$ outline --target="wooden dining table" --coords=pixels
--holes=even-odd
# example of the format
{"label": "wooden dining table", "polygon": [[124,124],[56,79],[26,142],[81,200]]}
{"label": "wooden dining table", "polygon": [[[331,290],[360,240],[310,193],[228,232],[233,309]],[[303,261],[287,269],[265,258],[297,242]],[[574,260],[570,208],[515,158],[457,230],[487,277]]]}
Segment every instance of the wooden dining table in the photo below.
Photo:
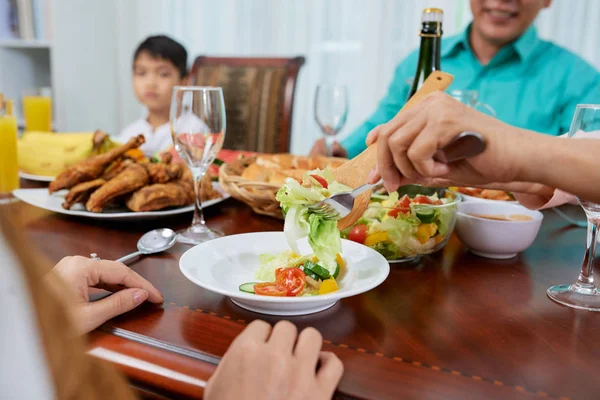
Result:
{"label": "wooden dining table", "polygon": [[[454,235],[442,251],[413,263],[392,264],[389,276],[380,286],[366,293],[342,300],[330,309],[312,315],[285,317],[299,328],[316,327],[324,337],[324,350],[335,352],[344,363],[345,372],[334,397],[344,399],[600,399],[600,379],[596,379],[600,365],[600,315],[557,305],[546,297],[546,289],[553,284],[571,283],[576,279],[583,256],[586,232],[571,226],[551,211],[546,211],[543,226],[533,245],[515,258],[508,260],[491,260],[472,255]],[[201,398],[206,383],[234,338],[253,320],[262,319],[274,323],[284,318],[259,314],[239,308],[226,297],[206,290],[187,280],[179,270],[179,258],[190,246],[178,244],[164,254],[142,257],[129,265],[164,293],[165,301],[162,305],[144,304],[135,310],[108,322],[89,336],[90,353],[111,362],[126,374],[132,386],[143,398]],[[103,259],[115,259],[135,250],[138,238],[148,230],[161,227],[182,228],[190,224],[191,214],[147,221],[114,222],[70,217],[43,210],[20,202],[10,205],[23,219],[25,231],[34,247],[55,263],[65,256],[97,254]],[[249,232],[282,230],[282,221],[253,213],[248,206],[231,199],[204,210],[208,225],[229,235]],[[23,181],[24,186],[36,186]]]}

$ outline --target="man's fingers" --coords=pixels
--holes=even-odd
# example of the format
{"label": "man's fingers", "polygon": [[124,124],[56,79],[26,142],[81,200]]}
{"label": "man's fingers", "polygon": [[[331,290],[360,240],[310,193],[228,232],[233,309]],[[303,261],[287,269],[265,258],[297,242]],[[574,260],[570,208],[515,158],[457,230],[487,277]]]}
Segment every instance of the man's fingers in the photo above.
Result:
{"label": "man's fingers", "polygon": [[421,113],[415,114],[414,118],[409,121],[391,135],[388,140],[394,164],[400,172],[401,175],[415,182],[422,178],[409,159],[407,154],[413,142],[419,135],[426,125],[426,115]]}
{"label": "man's fingers", "polygon": [[88,286],[96,286],[100,284],[117,285],[121,285],[128,288],[137,288],[145,290],[148,294],[148,301],[155,303],[162,303],[164,299],[161,293],[148,281],[132,270],[128,267],[121,263],[105,260],[100,261],[93,261],[89,264],[91,272],[89,278]]}
{"label": "man's fingers", "polygon": [[86,303],[80,306],[82,311],[85,315],[81,318],[77,318],[87,323],[83,330],[88,332],[96,328],[108,320],[131,310],[139,305],[143,302],[148,299],[148,292],[141,289],[124,289],[100,300],[93,302]]}
{"label": "man's fingers", "polygon": [[438,149],[439,141],[440,136],[436,130],[436,125],[432,126],[426,125],[424,129],[415,137],[407,152],[408,159],[416,171],[423,177],[429,178],[439,176],[448,173],[448,166],[442,163],[436,162],[433,158]]}
{"label": "man's fingers", "polygon": [[383,133],[379,138],[377,147],[378,157],[377,166],[384,183],[385,188],[390,192],[394,191],[399,187],[400,179],[400,174],[394,162],[393,156],[389,147],[388,139],[389,133]]}
{"label": "man's fingers", "polygon": [[378,138],[380,133],[381,127],[383,125],[380,125],[376,127],[369,132],[366,139],[366,145],[369,146],[377,141]]}
{"label": "man's fingers", "polygon": [[326,398],[331,398],[343,374],[344,370],[343,364],[335,354],[330,352],[321,352],[319,358],[321,362],[321,366],[317,374],[317,380],[320,386],[321,390],[325,391]]}

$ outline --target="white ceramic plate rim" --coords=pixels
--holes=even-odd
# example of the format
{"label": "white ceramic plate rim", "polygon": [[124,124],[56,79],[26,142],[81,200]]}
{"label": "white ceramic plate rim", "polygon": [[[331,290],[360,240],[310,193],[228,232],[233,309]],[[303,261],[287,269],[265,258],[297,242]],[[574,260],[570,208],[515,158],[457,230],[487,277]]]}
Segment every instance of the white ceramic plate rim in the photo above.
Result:
{"label": "white ceramic plate rim", "polygon": [[47,176],[43,176],[39,175],[31,174],[21,171],[19,171],[19,176],[22,178],[29,180],[43,182],[52,182],[55,178],[56,177]]}
{"label": "white ceramic plate rim", "polygon": [[[338,291],[330,294],[300,297],[286,297],[264,296],[246,293],[239,291],[232,291],[215,286],[206,284],[187,272],[183,265],[186,258],[191,257],[191,252],[198,247],[203,246],[208,246],[214,241],[238,237],[243,240],[243,238],[259,234],[265,234],[278,233],[283,235],[283,232],[255,232],[243,234],[232,235],[221,238],[195,246],[185,252],[181,257],[179,263],[180,270],[187,279],[201,287],[212,292],[236,299],[240,299],[270,303],[302,303],[306,304],[315,303],[323,303],[329,301],[335,301],[367,292],[378,286],[387,279],[390,271],[390,267],[388,261],[380,254],[376,251],[365,246],[368,252],[372,252],[373,256],[381,260],[383,272],[378,279],[367,285],[346,291]],[[342,238],[342,242],[349,242],[353,246],[363,246],[357,243]]]}
{"label": "white ceramic plate rim", "polygon": [[[194,204],[182,207],[161,211],[131,212],[133,211],[98,213],[94,213],[87,211],[67,210],[60,207],[47,207],[35,202],[30,201],[27,195],[29,193],[44,193],[48,196],[60,195],[65,193],[65,191],[58,192],[55,194],[49,194],[46,188],[38,189],[18,189],[13,191],[13,195],[20,200],[26,203],[36,207],[66,215],[85,217],[95,219],[129,219],[159,217],[182,214],[194,210]],[[222,202],[231,196],[223,191],[218,183],[213,183],[213,187],[221,193],[222,197],[217,199],[210,200],[202,203],[203,208],[211,206]]]}

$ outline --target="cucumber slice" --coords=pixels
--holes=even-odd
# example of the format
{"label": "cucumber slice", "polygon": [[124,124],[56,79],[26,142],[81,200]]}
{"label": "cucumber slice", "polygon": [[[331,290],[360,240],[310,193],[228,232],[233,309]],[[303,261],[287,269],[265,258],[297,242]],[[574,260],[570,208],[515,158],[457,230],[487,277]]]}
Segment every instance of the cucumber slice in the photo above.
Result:
{"label": "cucumber slice", "polygon": [[304,269],[305,273],[308,272],[312,273],[318,277],[318,279],[323,280],[328,279],[331,275],[328,270],[321,266],[311,261],[307,261],[304,265]]}
{"label": "cucumber slice", "polygon": [[242,284],[239,286],[239,290],[243,292],[248,293],[254,294],[255,293],[254,289],[254,285],[260,282],[249,282],[247,283]]}
{"label": "cucumber slice", "polygon": [[422,223],[432,223],[435,218],[435,211],[433,208],[429,207],[415,207],[415,212],[417,217],[421,222]]}
{"label": "cucumber slice", "polygon": [[332,275],[335,280],[338,276],[340,272],[340,268],[339,264],[336,263],[336,268],[333,275]]}

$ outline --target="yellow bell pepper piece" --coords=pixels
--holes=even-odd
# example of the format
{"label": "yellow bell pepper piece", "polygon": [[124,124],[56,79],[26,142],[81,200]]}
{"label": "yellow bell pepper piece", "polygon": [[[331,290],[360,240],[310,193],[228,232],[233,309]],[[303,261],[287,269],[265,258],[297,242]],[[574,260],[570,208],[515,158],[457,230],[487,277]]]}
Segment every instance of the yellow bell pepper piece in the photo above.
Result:
{"label": "yellow bell pepper piece", "polygon": [[386,232],[375,232],[375,233],[368,235],[365,240],[364,245],[369,246],[373,246],[378,243],[385,241],[389,239],[388,233]]}
{"label": "yellow bell pepper piece", "polygon": [[311,260],[313,261],[311,262],[317,263],[319,261],[318,258],[319,257],[313,256]]}
{"label": "yellow bell pepper piece", "polygon": [[334,292],[339,290],[337,283],[334,278],[330,278],[323,281],[322,281],[321,285],[319,289],[319,293],[320,295]]}
{"label": "yellow bell pepper piece", "polygon": [[343,259],[339,253],[337,254],[336,255],[336,261],[340,269],[340,272],[344,267],[345,269],[346,263],[344,259]]}
{"label": "yellow bell pepper piece", "polygon": [[415,235],[415,236],[419,241],[422,245],[429,241],[429,239],[433,236],[434,236],[437,231],[437,225],[434,223],[430,223],[428,224],[421,224],[418,229]]}

